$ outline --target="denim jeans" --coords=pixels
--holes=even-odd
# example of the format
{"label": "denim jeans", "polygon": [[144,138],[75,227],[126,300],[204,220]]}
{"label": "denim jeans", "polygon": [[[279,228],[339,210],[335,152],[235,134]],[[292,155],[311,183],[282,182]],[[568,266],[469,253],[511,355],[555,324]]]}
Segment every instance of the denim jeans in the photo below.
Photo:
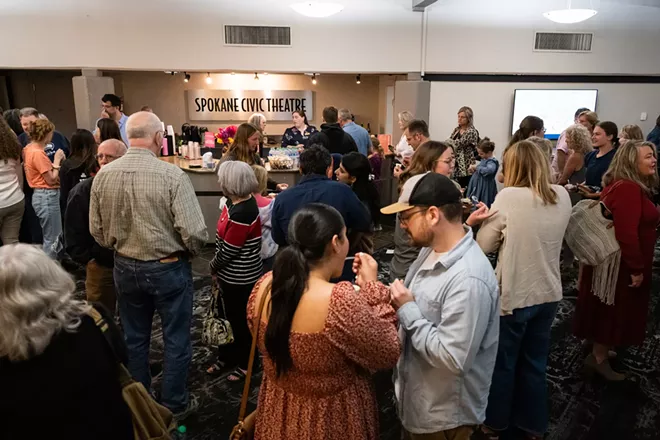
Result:
{"label": "denim jeans", "polygon": [[559,302],[552,302],[514,310],[512,315],[500,316],[500,333],[498,350],[487,407],[485,425],[496,431],[506,430],[511,424],[528,433],[542,437],[547,429],[548,409],[546,375],[547,360],[550,342],[550,332]]}
{"label": "denim jeans", "polygon": [[190,362],[192,357],[191,334],[193,291],[192,273],[190,261],[179,256],[177,261],[164,263],[157,261],[139,261],[117,255],[115,259],[114,276],[121,320],[124,330],[129,357],[128,367],[131,374],[149,390],[151,386],[151,377],[149,367],[149,354],[153,315],[156,310],[162,319],[164,347],[164,364],[161,393],[163,405],[176,413],[186,408],[188,400],[187,379]]}
{"label": "denim jeans", "polygon": [[56,259],[62,249],[59,238],[62,233],[62,224],[60,210],[60,202],[59,189],[42,189],[36,188],[32,197],[32,205],[41,225],[43,237],[43,250],[51,258]]}

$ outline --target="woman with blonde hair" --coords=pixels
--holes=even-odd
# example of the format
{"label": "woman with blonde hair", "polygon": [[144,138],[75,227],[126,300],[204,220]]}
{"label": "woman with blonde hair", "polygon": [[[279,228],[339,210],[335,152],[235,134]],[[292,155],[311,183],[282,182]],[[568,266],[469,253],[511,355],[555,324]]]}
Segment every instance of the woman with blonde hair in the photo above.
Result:
{"label": "woman with blonde hair", "polygon": [[62,232],[62,223],[60,209],[59,191],[60,185],[59,173],[61,164],[65,158],[64,150],[57,150],[52,164],[45,152],[46,146],[51,142],[56,127],[46,119],[39,119],[29,123],[27,133],[31,142],[23,149],[25,171],[28,184],[34,191],[32,198],[32,205],[41,225],[43,236],[43,251],[52,258],[57,258],[61,250],[61,243],[58,238]]}
{"label": "woman with blonde hair", "polygon": [[272,237],[272,210],[274,202],[274,198],[267,197],[268,193],[267,189],[268,177],[268,172],[264,167],[257,165],[251,165],[258,183],[258,189],[253,195],[257,203],[261,224],[262,232],[261,257],[263,261],[263,272],[266,273],[272,270],[275,255],[278,249],[278,245],[274,241]]}
{"label": "woman with blonde hair", "polygon": [[402,132],[401,138],[394,151],[397,157],[402,157],[406,155],[403,153],[409,154],[415,150],[408,144],[406,134],[406,130],[410,122],[414,120],[414,116],[411,112],[407,111],[403,111],[398,114],[398,125]]}
{"label": "woman with blonde hair", "polygon": [[642,129],[637,125],[626,125],[622,127],[618,137],[619,137],[619,141],[622,145],[628,141],[643,141],[644,137]]}
{"label": "woman with blonde hair", "polygon": [[[550,330],[562,293],[559,261],[563,238],[571,213],[571,201],[564,187],[550,184],[550,165],[544,153],[531,142],[523,141],[506,148],[503,155],[504,188],[498,194],[491,208],[495,214],[485,220],[476,238],[484,253],[498,252],[496,274],[500,284],[501,302],[500,339],[484,425],[481,429],[487,439],[498,439],[501,432],[512,425],[525,431],[527,439],[541,439],[546,431],[548,414],[546,380],[546,370],[550,341]],[[466,222],[470,227],[481,222],[473,215]]]}
{"label": "woman with blonde hair", "polygon": [[469,169],[477,156],[477,147],[479,143],[479,132],[474,126],[474,115],[473,110],[469,107],[465,106],[460,108],[457,115],[458,121],[458,125],[453,131],[449,138],[455,143],[454,153],[456,158],[454,177],[462,187],[467,187],[471,178]]}
{"label": "woman with blonde hair", "polygon": [[588,129],[593,136],[594,128],[598,125],[599,121],[599,117],[597,113],[592,111],[583,111],[578,117],[578,123]]}
{"label": "woman with blonde hair", "polygon": [[655,243],[657,239],[656,228],[660,220],[660,216],[652,200],[658,184],[656,149],[652,143],[640,141],[629,141],[619,148],[603,178],[604,189],[601,194],[601,200],[614,224],[615,235],[621,249],[620,261],[616,284],[611,292],[593,292],[593,267],[584,266],[580,282],[574,325],[574,335],[593,342],[593,349],[585,361],[585,371],[596,373],[609,381],[622,381],[626,376],[612,370],[608,359],[610,349],[619,346],[640,345],[644,341],[649,304]]}
{"label": "woman with blonde hair", "polygon": [[[570,127],[566,130],[566,141],[569,151],[569,155],[563,170],[557,181],[558,185],[566,185],[568,184],[577,185],[584,182],[586,178],[585,156],[593,150],[590,134],[588,130],[583,126],[577,124]],[[575,205],[582,197],[575,191],[571,191],[571,200]]]}
{"label": "woman with blonde hair", "polygon": [[16,135],[4,119],[0,117],[0,238],[4,246],[18,241],[20,228],[25,206],[25,196],[22,189],[23,178],[21,168],[21,146],[17,139]]}
{"label": "woman with blonde hair", "polygon": [[258,156],[262,153],[264,144],[265,133],[265,129],[267,124],[267,121],[264,115],[260,113],[256,113],[251,115],[247,122],[247,123],[252,125],[256,127],[260,134],[257,152]]}
{"label": "woman with blonde hair", "polygon": [[[89,315],[90,306],[74,298],[75,283],[72,277],[58,264],[36,247],[24,243],[0,247],[0,326],[0,410],[7,423],[3,424],[3,438],[12,439],[51,438],[54,429],[63,433],[67,439],[78,440],[98,439],[103,440],[130,440],[134,438],[131,413],[123,399],[119,376],[118,361],[127,362],[126,351],[121,334],[115,326],[112,317],[104,310],[98,310],[108,326],[106,333],[112,342],[116,355],[111,350],[107,339]],[[35,414],[40,414],[36,424]]]}

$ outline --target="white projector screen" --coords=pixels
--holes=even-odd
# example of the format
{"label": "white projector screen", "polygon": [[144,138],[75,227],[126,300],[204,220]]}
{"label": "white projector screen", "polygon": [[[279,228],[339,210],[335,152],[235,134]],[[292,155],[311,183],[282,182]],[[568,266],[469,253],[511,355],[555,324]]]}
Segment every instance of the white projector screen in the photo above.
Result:
{"label": "white projector screen", "polygon": [[546,130],[546,139],[557,139],[564,130],[574,122],[574,114],[578,108],[587,108],[595,112],[598,90],[581,90],[533,89],[515,89],[512,129],[512,135],[518,129],[521,121],[527,116],[531,115],[540,117],[544,122]]}

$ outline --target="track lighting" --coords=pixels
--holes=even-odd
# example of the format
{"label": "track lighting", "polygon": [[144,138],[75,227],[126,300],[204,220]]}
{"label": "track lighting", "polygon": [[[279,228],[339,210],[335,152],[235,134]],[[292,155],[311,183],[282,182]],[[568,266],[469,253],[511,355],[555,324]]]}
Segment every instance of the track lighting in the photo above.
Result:
{"label": "track lighting", "polygon": [[361,84],[361,74],[358,74],[356,77],[356,84],[359,84],[357,85]]}
{"label": "track lighting", "polygon": [[205,80],[207,84],[211,85],[213,81],[210,75],[210,73],[207,73],[207,76]]}
{"label": "track lighting", "polygon": [[315,85],[317,84],[316,75],[317,74],[312,74],[312,84]]}
{"label": "track lighting", "polygon": [[258,75],[259,74],[255,72],[254,80],[255,78],[255,80],[259,80],[260,79]]}
{"label": "track lighting", "polygon": [[189,73],[184,72],[184,82],[187,83],[188,83],[191,77]]}

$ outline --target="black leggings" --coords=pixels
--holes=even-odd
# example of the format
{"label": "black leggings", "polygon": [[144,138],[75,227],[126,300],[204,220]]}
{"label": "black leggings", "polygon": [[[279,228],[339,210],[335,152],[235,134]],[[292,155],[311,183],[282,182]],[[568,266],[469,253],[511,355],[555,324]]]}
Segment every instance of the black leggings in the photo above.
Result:
{"label": "black leggings", "polygon": [[[251,346],[252,337],[247,324],[247,312],[246,310],[249,298],[255,284],[237,285],[226,283],[219,279],[220,290],[224,301],[226,314],[226,318],[230,323],[233,331],[234,339],[233,343],[218,347],[218,360],[228,365],[236,365],[243,370],[247,370],[248,363]],[[223,317],[222,302],[218,301],[219,316]]]}

